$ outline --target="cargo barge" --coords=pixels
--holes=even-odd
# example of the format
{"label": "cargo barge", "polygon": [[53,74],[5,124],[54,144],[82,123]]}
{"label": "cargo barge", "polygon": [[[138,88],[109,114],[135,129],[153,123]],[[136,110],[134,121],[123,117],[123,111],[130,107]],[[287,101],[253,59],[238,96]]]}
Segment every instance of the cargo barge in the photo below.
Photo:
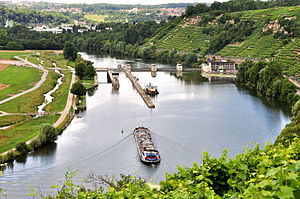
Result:
{"label": "cargo barge", "polygon": [[156,149],[152,140],[151,133],[149,129],[145,127],[139,127],[135,129],[133,133],[137,144],[137,147],[139,155],[141,161],[145,163],[156,163],[160,162],[160,156],[158,150]]}
{"label": "cargo barge", "polygon": [[158,88],[157,86],[153,86],[150,82],[149,84],[145,86],[144,90],[147,95],[154,96],[158,94],[159,94],[157,87]]}

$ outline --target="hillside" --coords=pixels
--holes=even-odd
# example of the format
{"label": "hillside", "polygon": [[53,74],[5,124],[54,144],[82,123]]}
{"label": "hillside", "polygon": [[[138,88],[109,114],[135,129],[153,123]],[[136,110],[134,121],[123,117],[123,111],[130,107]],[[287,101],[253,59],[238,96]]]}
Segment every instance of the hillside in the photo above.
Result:
{"label": "hillside", "polygon": [[164,30],[163,36],[161,33],[154,36],[146,45],[153,45],[159,49],[169,49],[186,52],[195,52],[202,55],[210,53],[220,55],[224,57],[250,57],[260,59],[270,59],[274,57],[280,60],[286,65],[295,65],[288,69],[293,73],[297,72],[295,68],[299,67],[300,42],[299,39],[300,32],[299,28],[300,24],[300,7],[295,6],[293,7],[286,7],[272,8],[260,10],[253,10],[227,13],[223,14],[219,12],[204,13],[190,18],[184,18],[169,30]]}

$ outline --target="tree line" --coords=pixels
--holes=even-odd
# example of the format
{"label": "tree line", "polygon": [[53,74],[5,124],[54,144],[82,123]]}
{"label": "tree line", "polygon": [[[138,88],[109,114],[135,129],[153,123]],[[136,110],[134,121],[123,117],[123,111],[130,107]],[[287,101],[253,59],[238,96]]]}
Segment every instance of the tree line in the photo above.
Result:
{"label": "tree line", "polygon": [[203,13],[221,11],[222,13],[227,12],[233,12],[249,10],[253,10],[271,8],[276,6],[280,7],[285,6],[295,6],[299,4],[299,0],[270,0],[266,1],[256,0],[229,0],[231,1],[222,2],[218,2],[216,1],[209,6],[206,4],[198,4],[194,6],[188,6],[186,10],[185,15],[187,17],[189,17]]}
{"label": "tree line", "polygon": [[6,20],[13,20],[14,22],[15,23],[27,26],[27,25],[32,24],[46,24],[59,25],[63,23],[68,23],[70,22],[70,18],[61,13],[53,12],[43,12],[31,9],[23,9],[25,8],[19,9],[14,9],[4,8],[0,6],[0,14],[1,12],[0,19],[0,28],[5,26]]}
{"label": "tree line", "polygon": [[291,105],[295,104],[300,98],[299,95],[296,95],[296,86],[291,82],[283,76],[283,69],[279,61],[264,62],[262,61],[255,63],[251,60],[247,60],[238,66],[237,81],[245,85],[249,88],[255,90],[261,94],[265,95],[274,99],[280,100],[287,103]]}

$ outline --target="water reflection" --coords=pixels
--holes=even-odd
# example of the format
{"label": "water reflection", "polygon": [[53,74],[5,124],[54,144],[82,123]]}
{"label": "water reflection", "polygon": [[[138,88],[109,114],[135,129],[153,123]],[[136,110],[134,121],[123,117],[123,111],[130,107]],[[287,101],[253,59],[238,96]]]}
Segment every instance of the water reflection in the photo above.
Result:
{"label": "water reflection", "polygon": [[202,76],[201,72],[193,71],[195,72],[181,72],[171,73],[169,74],[176,77],[176,78],[184,81],[188,84],[198,84],[203,82],[207,82],[208,80],[208,78],[207,78],[203,76]]}
{"label": "water reflection", "polygon": [[98,87],[94,87],[94,88],[89,89],[88,88],[87,93],[89,97],[93,96],[98,89]]}

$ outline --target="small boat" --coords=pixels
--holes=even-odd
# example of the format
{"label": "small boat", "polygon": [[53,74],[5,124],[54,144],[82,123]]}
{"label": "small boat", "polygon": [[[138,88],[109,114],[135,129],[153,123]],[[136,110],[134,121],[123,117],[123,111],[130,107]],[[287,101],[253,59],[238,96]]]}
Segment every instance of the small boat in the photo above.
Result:
{"label": "small boat", "polygon": [[137,147],[140,158],[141,161],[145,163],[156,163],[160,162],[160,156],[158,150],[156,149],[152,140],[151,133],[149,129],[145,127],[139,127],[135,129],[133,133],[137,144]]}
{"label": "small boat", "polygon": [[148,85],[146,85],[144,90],[147,95],[154,96],[160,93],[158,91],[157,89],[157,86],[153,86],[150,82]]}

